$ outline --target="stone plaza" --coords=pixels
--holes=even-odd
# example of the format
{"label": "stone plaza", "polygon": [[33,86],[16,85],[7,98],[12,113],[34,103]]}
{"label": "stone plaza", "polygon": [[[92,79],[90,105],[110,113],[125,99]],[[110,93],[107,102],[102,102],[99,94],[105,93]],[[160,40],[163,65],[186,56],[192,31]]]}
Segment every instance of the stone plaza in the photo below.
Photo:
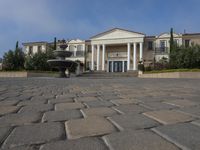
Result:
{"label": "stone plaza", "polygon": [[55,78],[0,78],[0,146],[1,150],[178,150],[182,149],[187,150],[200,150],[200,79],[146,79],[123,77],[108,79],[86,78],[80,78],[63,79]]}

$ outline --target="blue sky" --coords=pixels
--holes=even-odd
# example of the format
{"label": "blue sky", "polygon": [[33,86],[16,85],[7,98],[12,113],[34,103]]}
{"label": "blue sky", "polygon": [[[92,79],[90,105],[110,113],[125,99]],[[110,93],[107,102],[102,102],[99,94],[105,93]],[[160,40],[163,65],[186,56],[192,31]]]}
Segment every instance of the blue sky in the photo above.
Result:
{"label": "blue sky", "polygon": [[100,32],[116,27],[128,29],[135,31],[142,32],[148,35],[156,35],[170,30],[172,26],[176,32],[181,33],[185,30],[188,32],[200,32],[200,1],[198,0],[0,0],[0,56],[1,58],[4,52],[10,49],[14,49],[17,39],[20,43],[34,41],[53,41],[54,36],[61,40],[63,38],[68,39],[77,38],[86,39]]}

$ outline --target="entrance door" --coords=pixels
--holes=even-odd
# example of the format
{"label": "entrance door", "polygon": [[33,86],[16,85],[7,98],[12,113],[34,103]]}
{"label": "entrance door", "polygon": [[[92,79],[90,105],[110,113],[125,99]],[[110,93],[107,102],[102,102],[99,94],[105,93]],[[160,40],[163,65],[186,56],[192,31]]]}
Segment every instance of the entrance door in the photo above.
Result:
{"label": "entrance door", "polygon": [[112,72],[112,66],[113,68],[112,64],[112,61],[109,61],[109,72]]}
{"label": "entrance door", "polygon": [[113,72],[122,72],[122,61],[114,61],[113,66]]}

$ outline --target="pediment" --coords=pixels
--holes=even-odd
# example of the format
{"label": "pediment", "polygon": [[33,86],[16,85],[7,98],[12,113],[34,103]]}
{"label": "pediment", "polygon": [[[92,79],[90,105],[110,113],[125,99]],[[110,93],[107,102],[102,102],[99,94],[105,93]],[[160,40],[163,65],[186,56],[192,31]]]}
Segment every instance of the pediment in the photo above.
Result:
{"label": "pediment", "polygon": [[[169,38],[170,37],[170,33],[163,33],[159,35],[158,38]],[[173,33],[174,38],[175,37],[179,37],[180,35],[176,33]]]}
{"label": "pediment", "polygon": [[116,28],[111,30],[110,30],[99,34],[90,38],[92,40],[102,40],[111,39],[115,39],[130,38],[143,38],[145,35],[142,33],[132,31]]}

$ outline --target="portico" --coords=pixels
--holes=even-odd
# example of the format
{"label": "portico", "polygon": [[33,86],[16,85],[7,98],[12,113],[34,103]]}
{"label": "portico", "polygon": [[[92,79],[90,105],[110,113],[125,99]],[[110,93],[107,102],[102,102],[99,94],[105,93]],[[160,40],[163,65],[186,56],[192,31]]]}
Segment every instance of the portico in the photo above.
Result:
{"label": "portico", "polygon": [[139,61],[142,61],[143,57],[143,50],[144,34],[140,33],[116,28],[100,34],[91,38],[91,70],[101,71],[114,72],[124,72],[132,70],[137,70],[137,65]]}

